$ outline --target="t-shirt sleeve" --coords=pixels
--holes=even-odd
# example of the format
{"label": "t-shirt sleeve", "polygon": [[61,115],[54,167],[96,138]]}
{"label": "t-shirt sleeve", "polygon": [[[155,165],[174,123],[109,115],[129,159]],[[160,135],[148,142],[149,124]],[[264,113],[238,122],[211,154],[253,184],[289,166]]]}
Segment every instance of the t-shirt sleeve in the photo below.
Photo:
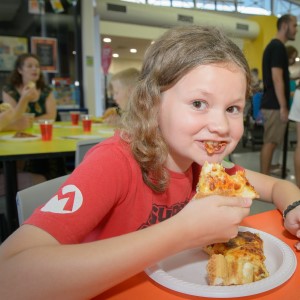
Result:
{"label": "t-shirt sleeve", "polygon": [[105,222],[110,212],[117,203],[126,197],[131,178],[131,171],[128,160],[124,154],[117,149],[104,145],[100,144],[90,151],[84,160],[74,171],[49,201],[44,205],[38,208],[28,220],[24,223],[34,225],[46,231],[54,237],[61,243],[80,243],[95,228],[101,226],[101,222]]}
{"label": "t-shirt sleeve", "polygon": [[284,57],[288,56],[287,55],[286,51],[284,47],[282,47],[276,46],[278,47],[274,47],[272,52],[271,55],[271,68],[275,67],[280,68],[285,68],[285,61]]}

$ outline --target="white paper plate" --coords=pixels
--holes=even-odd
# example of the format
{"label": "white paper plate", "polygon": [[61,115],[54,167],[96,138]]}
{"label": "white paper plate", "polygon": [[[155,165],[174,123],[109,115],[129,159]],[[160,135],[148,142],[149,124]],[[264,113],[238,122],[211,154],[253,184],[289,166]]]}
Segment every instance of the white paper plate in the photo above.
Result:
{"label": "white paper plate", "polygon": [[77,140],[82,139],[100,139],[100,136],[98,135],[91,135],[85,134],[87,135],[73,135],[61,137],[63,139],[73,139]]}
{"label": "white paper plate", "polygon": [[208,255],[198,248],[185,251],[170,257],[145,270],[146,274],[155,281],[163,286],[178,292],[196,296],[222,298],[230,298],[246,296],[258,294],[272,289],[286,282],[293,274],[296,268],[297,262],[295,254],[289,246],[277,238],[267,233],[252,228],[244,227],[240,227],[240,231],[248,231],[258,233],[264,242],[264,253],[266,257],[265,265],[270,275],[269,277],[253,283],[243,285],[231,286],[208,286],[206,275],[207,277],[206,267],[208,260]]}
{"label": "white paper plate", "polygon": [[80,125],[60,125],[61,127],[66,128],[75,128],[73,129],[78,128],[82,128],[82,126]]}
{"label": "white paper plate", "polygon": [[14,133],[13,135],[6,135],[0,136],[0,139],[3,140],[16,142],[33,141],[41,139],[41,135],[37,134],[36,133],[34,137],[14,137]]}

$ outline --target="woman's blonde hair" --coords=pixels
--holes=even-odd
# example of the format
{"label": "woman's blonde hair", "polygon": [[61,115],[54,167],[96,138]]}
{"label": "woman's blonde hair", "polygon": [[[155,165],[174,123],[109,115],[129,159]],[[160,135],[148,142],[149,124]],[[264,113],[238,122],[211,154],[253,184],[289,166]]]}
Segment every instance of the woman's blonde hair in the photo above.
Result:
{"label": "woman's blonde hair", "polygon": [[248,64],[241,50],[226,35],[216,28],[193,25],[191,26],[177,27],[169,30],[150,46],[146,52],[143,65],[138,83],[129,102],[128,110],[123,117],[123,128],[121,132],[122,138],[130,144],[133,155],[141,167],[144,181],[150,188],[156,192],[161,192],[167,189],[169,178],[168,172],[164,166],[168,153],[168,147],[160,131],[158,121],[158,116],[161,100],[161,94],[173,86],[184,76],[193,69],[200,65],[217,64],[222,63],[226,67],[226,63],[233,63],[243,70],[247,82],[246,99],[250,96],[250,72]]}

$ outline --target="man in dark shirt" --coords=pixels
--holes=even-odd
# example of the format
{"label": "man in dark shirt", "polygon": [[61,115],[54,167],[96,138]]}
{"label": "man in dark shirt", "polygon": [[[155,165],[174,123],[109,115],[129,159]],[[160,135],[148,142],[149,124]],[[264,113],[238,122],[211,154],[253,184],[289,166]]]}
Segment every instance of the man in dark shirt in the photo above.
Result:
{"label": "man in dark shirt", "polygon": [[289,81],[288,59],[286,49],[284,44],[289,40],[294,40],[297,32],[297,17],[287,14],[280,17],[277,21],[277,32],[275,38],[271,40],[265,49],[263,55],[263,81],[264,87],[263,96],[261,104],[261,109],[264,119],[264,143],[261,152],[261,172],[265,174],[269,174],[272,157],[276,146],[282,144],[288,119],[288,106],[290,94]]}

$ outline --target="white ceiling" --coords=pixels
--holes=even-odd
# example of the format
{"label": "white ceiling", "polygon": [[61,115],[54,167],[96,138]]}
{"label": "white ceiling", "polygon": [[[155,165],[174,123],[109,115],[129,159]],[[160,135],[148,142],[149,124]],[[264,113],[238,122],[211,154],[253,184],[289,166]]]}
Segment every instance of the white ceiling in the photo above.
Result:
{"label": "white ceiling", "polygon": [[[104,37],[109,37],[113,40],[110,44],[113,50],[113,53],[118,53],[122,59],[131,60],[142,60],[145,52],[147,48],[150,44],[152,40],[145,39],[141,39],[125,37],[117,36],[101,35],[101,39],[106,38]],[[137,53],[130,53],[130,48],[135,48],[137,49]]]}

